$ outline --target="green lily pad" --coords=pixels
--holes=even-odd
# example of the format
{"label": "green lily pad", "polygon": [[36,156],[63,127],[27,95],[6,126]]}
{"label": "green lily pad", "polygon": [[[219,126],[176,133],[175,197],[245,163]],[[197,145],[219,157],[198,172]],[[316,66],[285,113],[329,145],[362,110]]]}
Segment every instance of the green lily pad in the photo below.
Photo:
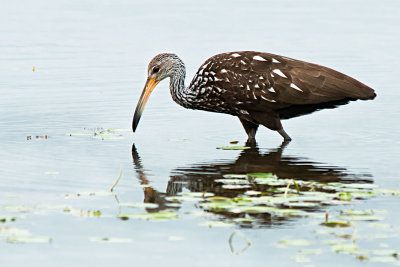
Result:
{"label": "green lily pad", "polygon": [[302,254],[313,255],[319,255],[323,253],[324,251],[324,250],[320,248],[315,248],[317,249],[301,249],[297,251]]}
{"label": "green lily pad", "polygon": [[339,195],[338,194],[340,200],[343,201],[351,201],[352,197],[351,193],[349,192],[340,192]]}
{"label": "green lily pad", "polygon": [[17,217],[15,216],[1,216],[0,219],[0,223],[12,222],[16,221]]}
{"label": "green lily pad", "polygon": [[259,220],[255,218],[247,217],[243,217],[245,218],[237,218],[233,219],[234,222],[243,223],[249,223],[258,222]]}
{"label": "green lily pad", "polygon": [[355,244],[349,243],[342,243],[344,244],[335,245],[331,247],[332,251],[336,252],[352,254],[353,255],[362,255],[367,258],[368,258],[367,256],[369,252],[370,251],[364,250],[360,250]]}
{"label": "green lily pad", "polygon": [[228,150],[239,150],[250,149],[250,147],[244,146],[219,146],[221,147],[217,147],[217,149]]}
{"label": "green lily pad", "polygon": [[155,203],[148,203],[139,202],[135,203],[119,203],[120,208],[121,207],[125,207],[140,208],[149,208],[151,209],[158,208],[159,205]]}
{"label": "green lily pad", "polygon": [[131,218],[146,220],[166,220],[177,219],[178,217],[177,213],[173,211],[158,211],[160,212],[146,213],[142,213],[126,214],[128,213],[122,214],[118,214],[118,217],[124,220]]}
{"label": "green lily pad", "polygon": [[271,207],[261,206],[243,206],[241,207],[235,207],[231,209],[232,212],[239,213],[243,212],[245,213],[252,214],[269,213],[275,209]]}
{"label": "green lily pad", "polygon": [[277,179],[277,176],[272,173],[249,173],[246,175],[250,178],[254,178],[267,179]]}
{"label": "green lily pad", "polygon": [[185,201],[190,202],[188,201],[197,202],[202,200],[202,199],[198,197],[186,196],[169,196],[165,198],[166,200],[176,202],[183,202]]}
{"label": "green lily pad", "polygon": [[388,257],[374,257],[369,260],[372,262],[376,262],[387,263],[391,263],[398,262],[398,260],[394,257],[390,257],[390,256]]}

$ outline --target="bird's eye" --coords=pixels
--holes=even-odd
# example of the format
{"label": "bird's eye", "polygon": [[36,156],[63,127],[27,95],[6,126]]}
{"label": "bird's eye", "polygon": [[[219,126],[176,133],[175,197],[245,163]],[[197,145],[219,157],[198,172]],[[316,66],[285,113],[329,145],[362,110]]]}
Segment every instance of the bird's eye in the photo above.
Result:
{"label": "bird's eye", "polygon": [[159,71],[159,67],[157,66],[153,68],[153,73],[157,73]]}

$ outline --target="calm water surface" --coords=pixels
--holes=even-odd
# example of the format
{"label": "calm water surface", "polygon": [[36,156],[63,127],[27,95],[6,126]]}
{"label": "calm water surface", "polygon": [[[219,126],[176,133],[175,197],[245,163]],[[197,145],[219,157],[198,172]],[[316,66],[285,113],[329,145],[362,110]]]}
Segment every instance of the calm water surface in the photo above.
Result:
{"label": "calm water surface", "polygon": [[[273,173],[278,178],[306,181],[374,184],[380,189],[400,189],[399,174],[400,142],[398,78],[400,74],[400,5],[398,1],[337,1],[333,2],[307,1],[153,1],[149,3],[130,1],[9,1],[1,5],[0,16],[0,217],[16,216],[16,220],[0,223],[0,253],[2,266],[65,266],[154,265],[173,266],[251,266],[269,263],[283,265],[378,265],[382,262],[363,261],[347,253],[335,253],[330,246],[320,242],[333,236],[316,234],[327,210],[334,216],[344,209],[378,210],[385,215],[379,222],[357,222],[357,247],[370,250],[399,250],[400,212],[397,197],[380,195],[366,199],[301,209],[314,216],[271,216],[267,214],[246,215],[229,212],[206,212],[200,201],[181,200],[179,206],[172,198],[188,192],[209,192],[231,198],[244,195],[248,189],[228,189],[215,181],[226,174]],[[239,121],[231,116],[183,109],[174,103],[169,94],[167,81],[160,83],[150,99],[135,136],[130,131],[133,112],[144,84],[148,61],[159,52],[175,52],[185,61],[189,80],[203,61],[216,53],[235,50],[255,50],[280,54],[328,66],[350,75],[376,89],[378,96],[374,101],[360,102],[284,122],[285,129],[294,140],[285,147],[278,134],[264,128],[259,130],[256,149],[240,151],[216,150],[234,140],[243,146],[246,136]],[[178,219],[159,221],[117,218],[121,213],[149,213],[170,210],[177,213]],[[26,230],[33,236],[51,237],[51,242],[11,243],[7,233],[12,229]],[[238,255],[231,252],[228,240],[234,230],[240,230],[252,245]],[[111,136],[119,139],[95,139],[92,134],[100,128],[128,129]],[[108,192],[122,168],[122,176],[113,194],[86,194],[81,192]],[[284,240],[309,240],[310,246],[281,246]],[[119,203],[155,203],[159,205],[134,208],[124,207]],[[207,222],[232,223],[231,227],[206,227]],[[237,235],[232,243],[237,251],[246,245]],[[321,253],[305,255],[298,251],[304,249],[321,249]],[[267,191],[266,185],[252,185],[251,190]],[[251,223],[236,220],[247,216],[257,220]],[[371,223],[381,224],[382,230],[371,227]],[[92,135],[72,135],[68,133],[84,133]],[[346,232],[354,233],[354,226]],[[93,216],[99,210],[102,216]]]}

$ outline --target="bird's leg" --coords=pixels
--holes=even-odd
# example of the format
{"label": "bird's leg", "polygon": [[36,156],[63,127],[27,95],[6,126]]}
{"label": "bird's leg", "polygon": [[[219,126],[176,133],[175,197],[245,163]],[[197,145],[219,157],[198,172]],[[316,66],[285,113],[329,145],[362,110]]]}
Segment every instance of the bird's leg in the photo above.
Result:
{"label": "bird's leg", "polygon": [[248,142],[250,141],[255,143],[255,136],[259,125],[257,124],[244,119],[239,118],[248,136]]}
{"label": "bird's leg", "polygon": [[281,130],[277,130],[280,135],[284,138],[284,142],[287,142],[292,140],[290,136],[285,132],[283,128],[279,129]]}

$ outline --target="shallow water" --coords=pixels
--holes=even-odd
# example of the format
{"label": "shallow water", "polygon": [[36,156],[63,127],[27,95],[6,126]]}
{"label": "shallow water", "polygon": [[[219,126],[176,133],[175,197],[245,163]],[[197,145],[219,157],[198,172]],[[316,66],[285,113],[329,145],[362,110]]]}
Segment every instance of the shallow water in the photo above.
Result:
{"label": "shallow water", "polygon": [[[235,221],[240,215],[230,212],[209,212],[201,206],[202,198],[195,200],[182,199],[177,207],[171,207],[171,197],[190,192],[209,192],[231,198],[243,195],[248,189],[227,189],[215,180],[226,174],[273,173],[280,179],[294,179],[298,181],[337,182],[345,184],[374,184],[379,189],[400,189],[398,164],[400,156],[399,95],[397,81],[399,74],[400,19],[398,2],[340,1],[322,4],[318,1],[245,1],[204,1],[191,3],[184,1],[141,3],[129,1],[38,1],[4,2],[0,11],[0,148],[0,217],[16,215],[16,220],[0,223],[0,255],[6,266],[22,265],[28,261],[33,265],[51,266],[121,265],[137,264],[175,266],[229,265],[234,266],[265,264],[294,265],[381,264],[374,254],[365,262],[348,253],[337,253],[321,241],[334,238],[332,234],[319,235],[315,231],[327,229],[320,225],[327,209],[334,218],[344,209],[387,211],[379,221],[361,221],[349,229],[339,230],[352,235],[357,227],[356,243],[359,248],[371,250],[400,250],[398,196],[383,195],[304,209],[308,216],[282,216],[256,215],[257,221],[249,223]],[[243,146],[246,136],[238,120],[230,116],[182,109],[169,96],[168,81],[161,82],[150,98],[135,136],[130,131],[133,112],[144,84],[148,61],[158,52],[176,52],[186,63],[188,80],[205,59],[216,53],[235,50],[254,50],[275,53],[328,66],[352,76],[376,89],[378,96],[374,101],[358,101],[342,107],[283,122],[285,129],[294,140],[282,147],[280,135],[266,129],[260,129],[257,135],[258,149],[232,151],[215,149],[236,139]],[[165,209],[177,212],[177,219],[159,221],[117,218],[119,214],[152,212]],[[33,236],[50,237],[52,242],[12,243],[6,233],[15,228],[26,230]],[[252,245],[237,256],[230,251],[229,238],[235,230],[240,230]],[[114,139],[92,138],[99,128],[128,129],[111,135]],[[281,240],[299,240],[313,242],[307,246],[282,246]],[[159,203],[157,208],[146,207],[128,208],[120,203]],[[200,225],[209,222],[234,223],[229,227],[209,227]],[[321,254],[304,255],[299,249],[322,249]],[[122,177],[112,194],[106,194],[119,175],[121,167]],[[235,235],[234,245],[237,252],[246,242]],[[252,184],[251,190],[267,190],[266,186]],[[102,241],[102,238],[118,238],[112,242]],[[381,228],[370,227],[372,223],[381,224]],[[94,195],[81,192],[103,192]],[[68,135],[82,132],[89,135]]]}

